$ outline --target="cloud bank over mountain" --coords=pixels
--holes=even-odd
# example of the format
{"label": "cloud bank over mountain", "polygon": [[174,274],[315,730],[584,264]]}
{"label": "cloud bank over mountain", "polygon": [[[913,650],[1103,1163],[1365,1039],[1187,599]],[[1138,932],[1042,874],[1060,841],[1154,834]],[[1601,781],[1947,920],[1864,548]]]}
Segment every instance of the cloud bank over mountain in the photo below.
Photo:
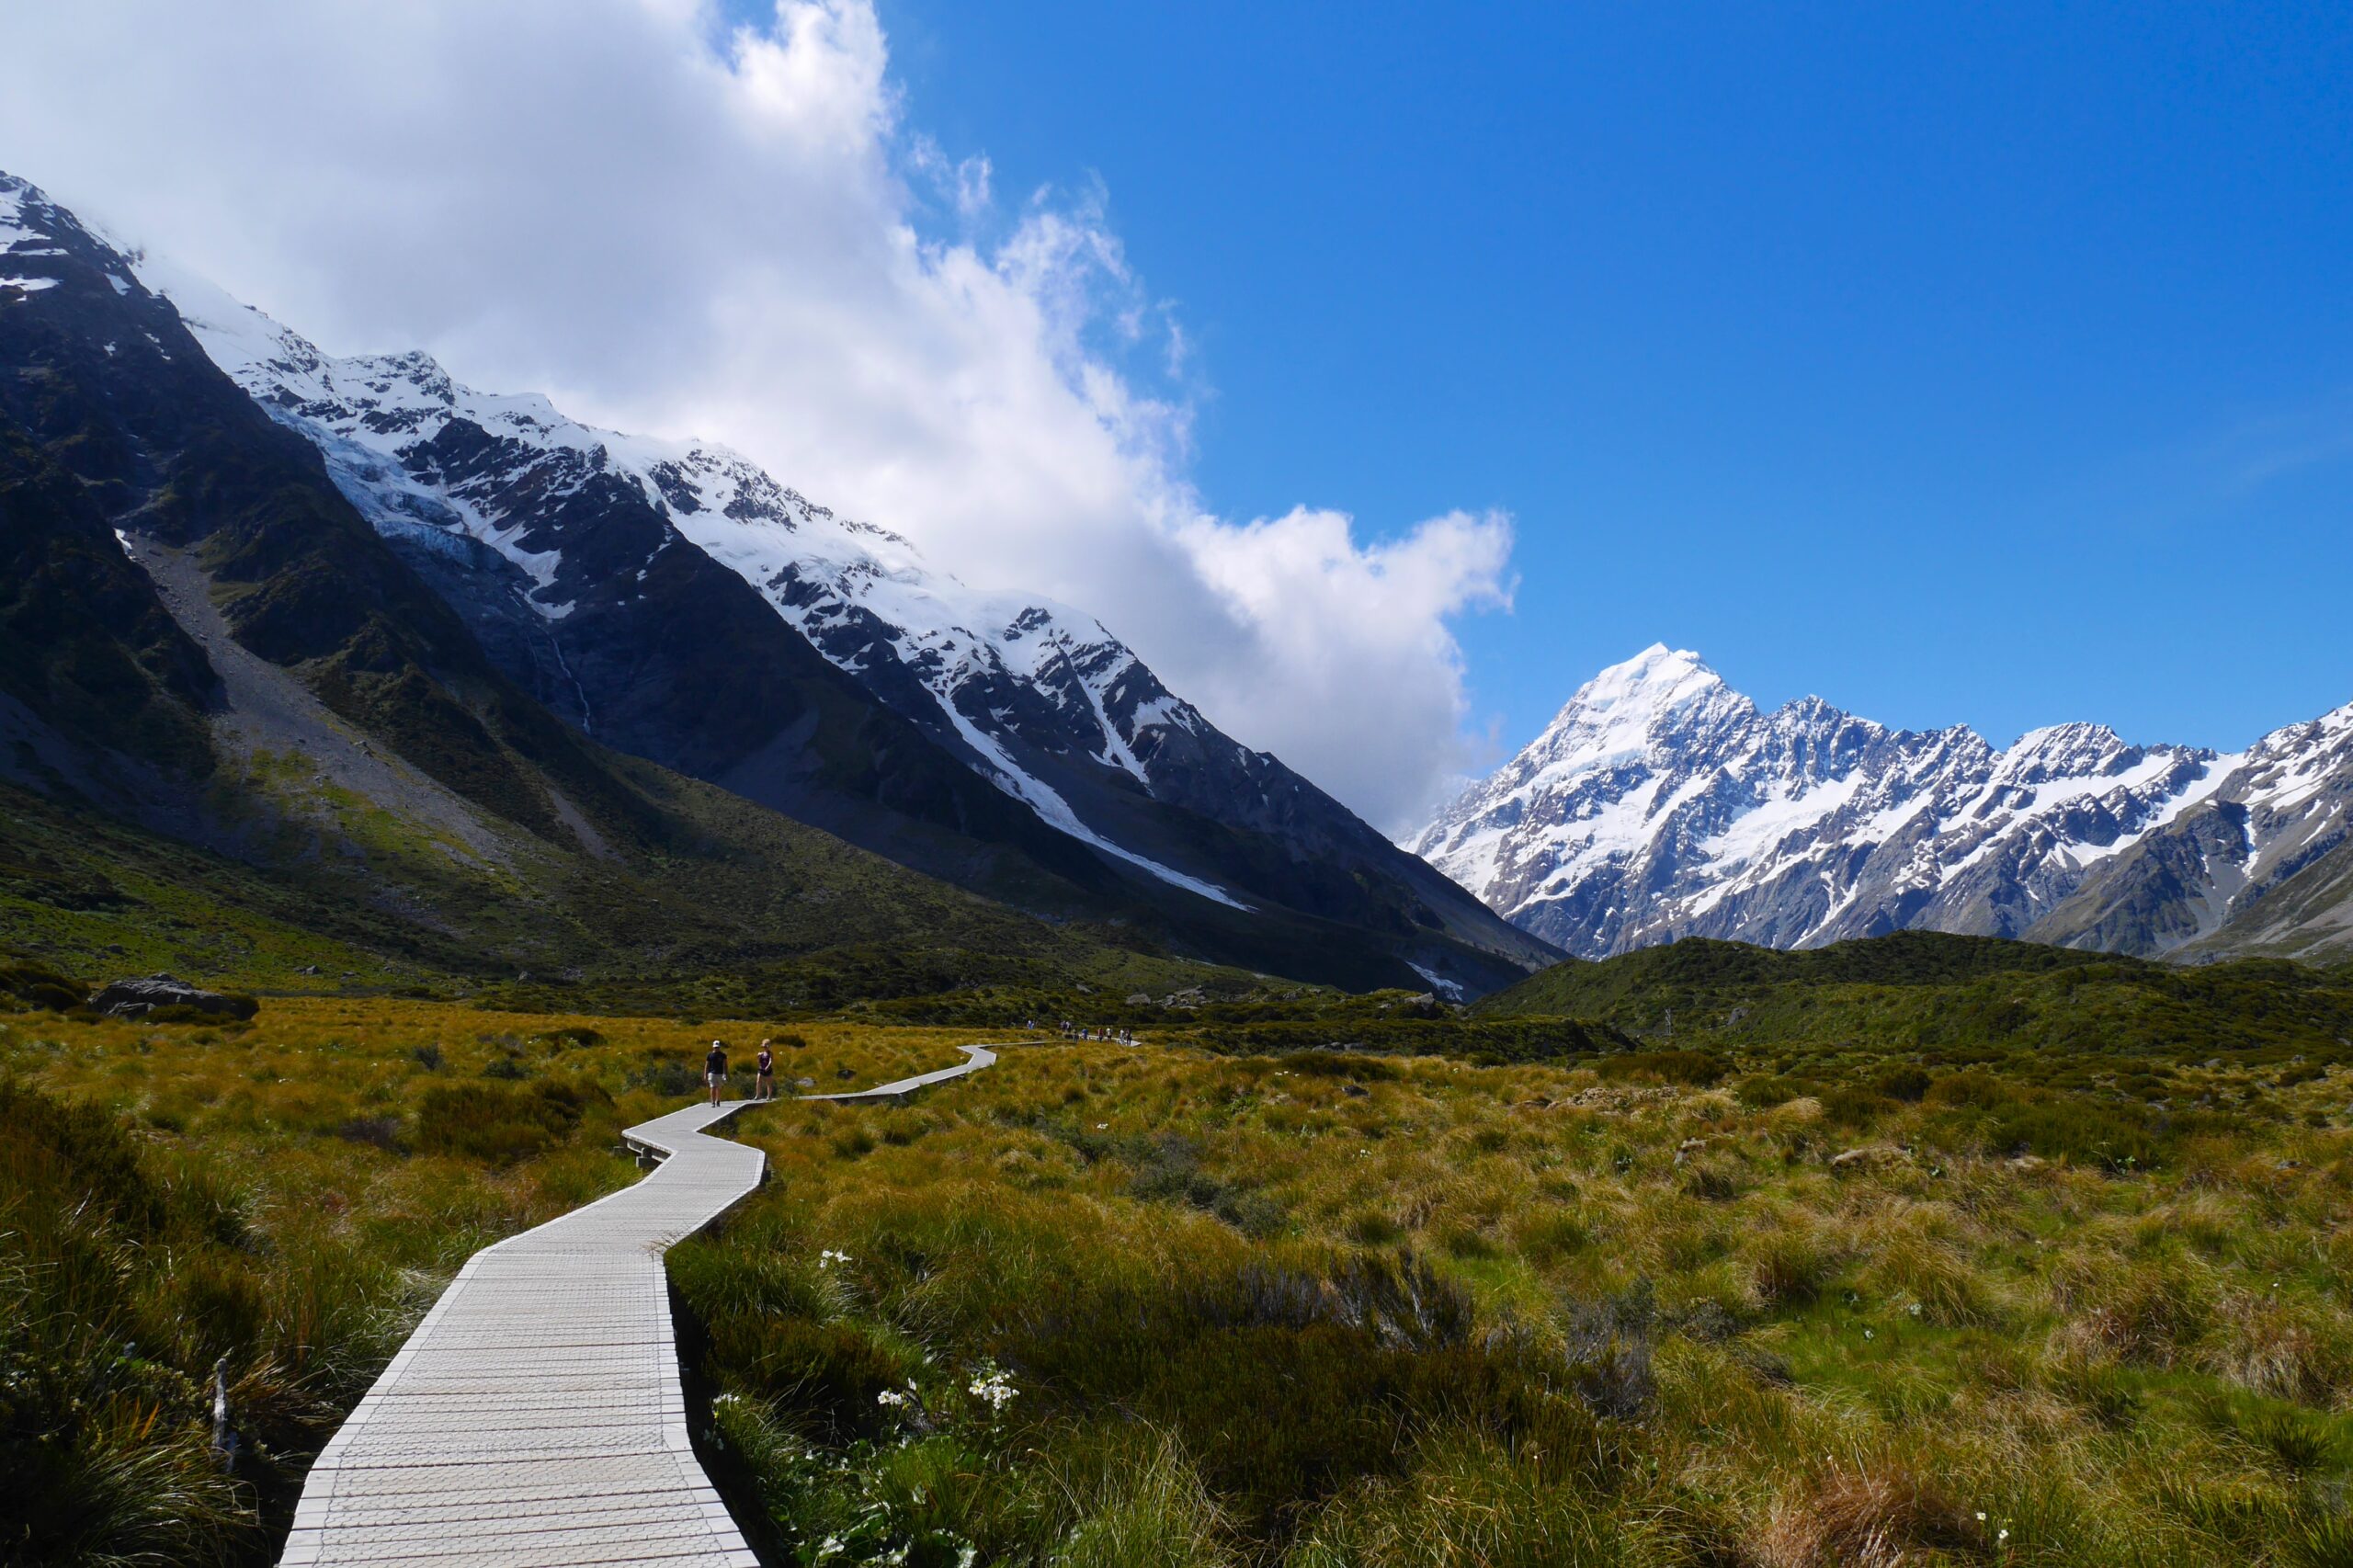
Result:
{"label": "cloud bank over mountain", "polygon": [[1464,683],[1451,618],[1509,602],[1511,526],[1505,517],[1449,514],[1370,542],[1344,512],[1304,506],[1250,521],[1211,515],[1187,480],[1195,375],[1176,313],[1131,267],[1097,188],[1003,196],[983,152],[937,147],[892,79],[888,41],[869,0],[785,0],[755,28],[684,0],[427,0],[318,8],[297,0],[248,0],[231,8],[103,0],[23,17],[0,68],[0,147],[8,164],[136,243],[164,250],[341,352],[425,346],[473,385],[543,389],[594,423],[733,445],[805,493],[906,534],[969,583],[1041,591],[1095,612],[1233,735],[1281,756],[1383,826],[1410,824],[1463,763]]}

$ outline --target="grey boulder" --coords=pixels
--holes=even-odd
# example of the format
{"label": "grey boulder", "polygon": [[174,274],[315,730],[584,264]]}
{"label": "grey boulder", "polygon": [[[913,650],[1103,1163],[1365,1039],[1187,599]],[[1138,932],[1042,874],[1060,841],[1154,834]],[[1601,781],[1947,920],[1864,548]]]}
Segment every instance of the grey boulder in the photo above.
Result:
{"label": "grey boulder", "polygon": [[163,1008],[185,1007],[210,1016],[244,1019],[252,1017],[259,1008],[253,999],[208,991],[160,971],[151,976],[116,981],[91,996],[88,1006],[99,1014],[129,1019],[142,1018]]}

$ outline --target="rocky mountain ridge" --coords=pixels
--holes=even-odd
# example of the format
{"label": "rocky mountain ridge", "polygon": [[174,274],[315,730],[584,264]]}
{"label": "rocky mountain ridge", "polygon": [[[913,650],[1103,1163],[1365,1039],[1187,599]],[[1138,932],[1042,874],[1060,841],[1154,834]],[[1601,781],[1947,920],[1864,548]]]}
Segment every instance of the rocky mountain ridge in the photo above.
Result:
{"label": "rocky mountain ridge", "polygon": [[[0,304],[57,346],[57,379],[108,381],[110,396],[156,400],[156,367],[115,357],[132,315],[192,406],[218,400],[199,368],[313,455],[340,502],[429,592],[415,617],[475,645],[499,675],[587,740],[708,781],[911,867],[1051,919],[1097,922],[1183,954],[1347,985],[1399,983],[1477,994],[1554,956],[1287,768],[1225,738],[1092,618],[1032,597],[979,594],[926,567],[908,541],[814,506],[733,452],[595,431],[538,397],[475,393],[421,354],[335,358],[198,279],[96,236],[24,182],[0,178],[7,224],[0,230]],[[137,574],[198,570],[191,606],[226,589],[167,539],[123,543]]]}
{"label": "rocky mountain ridge", "polygon": [[[1656,645],[1586,682],[1529,747],[1466,791],[1407,844],[1516,923],[1582,956],[1597,957],[1689,935],[1801,948],[1905,928],[2034,938],[2144,954],[2242,946],[2289,884],[2341,876],[2353,792],[2353,706],[2268,735],[2242,754],[2127,743],[2105,726],[2075,722],[2037,730],[1999,749],[1963,725],[1932,732],[1893,731],[1809,697],[1764,713],[1691,653]],[[2353,934],[2340,919],[2268,930],[2263,950],[2328,953]]]}

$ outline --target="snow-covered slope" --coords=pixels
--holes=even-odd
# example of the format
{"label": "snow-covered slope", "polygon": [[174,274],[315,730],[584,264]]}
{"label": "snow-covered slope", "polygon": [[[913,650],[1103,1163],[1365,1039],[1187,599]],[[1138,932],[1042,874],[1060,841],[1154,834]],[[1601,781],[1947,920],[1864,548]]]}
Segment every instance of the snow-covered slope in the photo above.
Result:
{"label": "snow-covered slope", "polygon": [[[1521,926],[1589,957],[1691,934],[1797,947],[1909,927],[2006,936],[2042,936],[2133,951],[2162,951],[2211,934],[2244,906],[2243,889],[2268,885],[2342,839],[2353,773],[2353,709],[2270,735],[2243,755],[2127,744],[2106,727],[2077,722],[2033,732],[2000,751],[1965,727],[1925,733],[1893,731],[1808,698],[1764,713],[1689,653],[1655,646],[1588,681],[1530,746],[1449,806],[1409,845]],[[2200,870],[2166,899],[2168,916],[2126,915],[2118,905],[2147,905],[2154,852],[2188,823],[2209,824]],[[2215,824],[2245,824],[2237,836],[2212,831]]]}
{"label": "snow-covered slope", "polygon": [[[938,724],[971,764],[1050,824],[1174,884],[1235,907],[1245,907],[1230,891],[1129,849],[1091,827],[1033,764],[1042,724],[1056,749],[1074,748],[1148,790],[1164,729],[1200,735],[1211,728],[1093,618],[1035,597],[980,593],[927,566],[906,539],[817,506],[724,447],[620,435],[575,423],[540,396],[483,394],[457,383],[423,353],[334,358],[262,313],[164,264],[142,263],[142,278],[172,300],[213,359],[267,408],[320,445],[339,484],[387,534],[468,539],[489,547],[529,580],[522,600],[550,622],[573,614],[578,595],[609,575],[608,561],[571,562],[556,512],[595,477],[610,475],[635,485],[676,532],[655,541],[638,574],[682,539],[746,580],[832,661],[918,719]],[[579,719],[594,733],[595,714],[584,699]]]}
{"label": "snow-covered slope", "polygon": [[[1396,958],[1477,992],[1552,956],[1279,762],[1227,738],[1093,617],[1034,595],[980,592],[929,566],[911,541],[814,504],[724,447],[620,435],[574,422],[540,396],[477,393],[421,354],[336,358],[195,277],[141,257],[141,278],[171,300],[214,361],[279,420],[319,449],[339,487],[462,614],[504,668],[591,735],[806,816],[776,773],[806,766],[811,737],[745,722],[727,687],[744,673],[790,656],[774,633],[815,654],[1050,831],[1114,867],[1245,916],[1277,909],[1379,932]],[[898,791],[959,836],[961,861],[899,833],[858,840],[951,878],[1004,836],[911,787]],[[765,608],[769,632],[739,623],[723,637],[707,623],[733,603],[711,578]],[[996,865],[968,884],[1016,898]],[[1088,877],[1049,851],[1051,873],[1091,886]],[[823,811],[808,819],[859,836]]]}
{"label": "snow-covered slope", "polygon": [[2315,720],[2278,729],[2249,747],[2211,793],[2098,868],[2035,932],[2045,939],[2138,952],[2263,952],[2299,957],[2341,957],[2353,952],[2353,703]]}

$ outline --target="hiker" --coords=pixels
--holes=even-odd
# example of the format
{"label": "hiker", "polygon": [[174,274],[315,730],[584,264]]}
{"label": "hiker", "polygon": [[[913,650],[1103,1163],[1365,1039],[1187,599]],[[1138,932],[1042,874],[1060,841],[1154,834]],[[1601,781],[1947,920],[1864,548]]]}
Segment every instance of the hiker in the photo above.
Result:
{"label": "hiker", "polygon": [[773,1067],[772,1040],[763,1040],[756,1058],[756,1074],[755,1098],[760,1100],[773,1099],[775,1093]]}
{"label": "hiker", "polygon": [[722,1092],[728,1077],[728,1068],[724,1042],[715,1039],[711,1043],[706,1061],[706,1077],[709,1087],[710,1104],[715,1107],[721,1103]]}

